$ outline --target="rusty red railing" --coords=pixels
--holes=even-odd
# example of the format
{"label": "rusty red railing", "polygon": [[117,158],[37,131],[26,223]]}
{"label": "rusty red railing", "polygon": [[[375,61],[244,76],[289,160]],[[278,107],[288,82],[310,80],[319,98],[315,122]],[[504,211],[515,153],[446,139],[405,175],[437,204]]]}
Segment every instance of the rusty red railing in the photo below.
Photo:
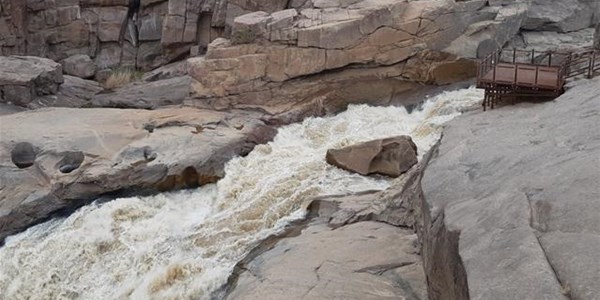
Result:
{"label": "rusty red railing", "polygon": [[486,89],[486,94],[483,105],[485,110],[487,104],[493,108],[495,103],[504,98],[509,97],[513,99],[520,95],[529,96],[557,96],[563,92],[563,87],[567,80],[579,76],[590,78],[600,73],[600,51],[589,49],[573,52],[544,51],[513,49],[498,49],[485,57],[478,62],[477,73],[477,87]]}

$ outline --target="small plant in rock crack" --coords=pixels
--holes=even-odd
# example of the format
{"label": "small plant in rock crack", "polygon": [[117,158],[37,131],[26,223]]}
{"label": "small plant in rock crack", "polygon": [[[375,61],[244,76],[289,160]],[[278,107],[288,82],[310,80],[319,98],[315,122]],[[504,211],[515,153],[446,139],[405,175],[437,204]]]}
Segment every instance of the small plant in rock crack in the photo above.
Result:
{"label": "small plant in rock crack", "polygon": [[233,44],[245,44],[252,43],[257,37],[256,33],[250,30],[244,30],[240,31],[237,31],[233,33],[231,39]]}
{"label": "small plant in rock crack", "polygon": [[103,87],[108,90],[113,90],[117,88],[122,87],[130,83],[135,81],[139,81],[143,76],[143,72],[142,72],[130,67],[122,67],[124,68],[119,68],[112,71],[112,72],[104,82]]}

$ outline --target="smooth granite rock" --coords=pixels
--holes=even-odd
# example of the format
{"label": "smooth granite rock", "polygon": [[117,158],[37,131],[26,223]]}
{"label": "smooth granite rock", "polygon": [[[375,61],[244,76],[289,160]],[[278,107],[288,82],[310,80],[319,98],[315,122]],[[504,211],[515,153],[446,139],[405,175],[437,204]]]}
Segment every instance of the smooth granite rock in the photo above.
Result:
{"label": "smooth granite rock", "polygon": [[554,101],[541,104],[523,104],[503,107],[485,112],[474,112],[451,121],[445,130],[440,144],[424,173],[422,184],[424,199],[423,259],[428,278],[430,299],[464,299],[467,295],[471,299],[595,299],[600,293],[600,266],[597,251],[592,250],[598,242],[596,236],[600,234],[600,135],[600,77],[587,81],[579,81],[563,95]]}
{"label": "smooth granite rock", "polygon": [[567,32],[579,30],[592,26],[594,10],[586,1],[570,0],[533,0],[526,19],[523,25],[523,29],[530,30],[548,30],[562,32]]}
{"label": "smooth granite rock", "polygon": [[307,221],[292,225],[282,234],[269,238],[262,242],[238,264],[224,293],[226,299],[396,299],[427,300],[427,284],[420,255],[420,244],[415,233],[420,231],[422,194],[420,184],[423,168],[430,156],[426,155],[420,163],[398,178],[393,180],[390,187],[382,191],[367,191],[356,194],[318,197],[307,201]]}

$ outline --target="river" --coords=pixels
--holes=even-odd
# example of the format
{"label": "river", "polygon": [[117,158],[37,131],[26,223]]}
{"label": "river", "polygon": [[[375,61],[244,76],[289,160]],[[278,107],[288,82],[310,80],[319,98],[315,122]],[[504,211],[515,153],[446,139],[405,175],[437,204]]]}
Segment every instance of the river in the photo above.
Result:
{"label": "river", "polygon": [[346,111],[334,116],[307,119],[300,123],[282,127],[272,142],[257,146],[249,155],[231,160],[225,167],[226,176],[217,183],[196,189],[158,194],[153,196],[124,198],[94,203],[81,208],[66,218],[55,219],[33,227],[22,233],[8,238],[4,247],[0,248],[0,299],[206,299],[226,282],[236,263],[246,255],[257,242],[283,229],[289,222],[302,218],[307,201],[316,196],[357,192],[365,190],[384,189],[389,186],[389,179],[381,177],[367,177],[349,173],[328,165],[324,160],[327,149],[341,147],[368,140],[406,134],[412,136],[421,157],[440,137],[441,125],[482,100],[482,91],[474,88],[445,92],[427,100],[410,114],[404,107],[372,107],[365,105],[351,105]]}

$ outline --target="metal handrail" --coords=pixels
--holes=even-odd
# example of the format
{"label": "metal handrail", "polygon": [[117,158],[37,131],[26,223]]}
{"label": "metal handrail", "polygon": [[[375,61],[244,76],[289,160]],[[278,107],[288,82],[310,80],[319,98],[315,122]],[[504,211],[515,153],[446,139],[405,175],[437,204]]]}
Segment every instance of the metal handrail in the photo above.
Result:
{"label": "metal handrail", "polygon": [[[509,63],[514,65],[515,73],[512,84],[516,86],[518,70],[520,65],[558,67],[557,80],[557,86],[562,87],[567,79],[580,75],[585,75],[589,78],[593,77],[598,72],[600,72],[600,51],[591,49],[575,52],[545,51],[542,55],[537,57],[543,61],[548,58],[547,63],[536,63],[536,52],[535,49],[531,50],[513,49],[498,49],[479,60],[477,71],[477,78],[478,84],[483,81],[483,77],[492,72],[491,81],[492,83],[496,82],[496,70],[499,63]],[[531,61],[526,62],[519,62],[517,59],[517,53],[526,53],[531,55]],[[509,50],[512,55],[512,60],[508,60],[503,59],[503,53],[508,52]],[[536,67],[536,77],[535,84],[537,87],[537,74],[540,69]],[[554,66],[551,63],[554,62],[561,62]]]}
{"label": "metal handrail", "polygon": [[600,51],[592,49],[582,51],[573,53],[570,57],[571,59],[567,62],[568,66],[568,71],[566,74],[566,79],[581,75],[586,75],[587,78],[591,78],[595,75],[596,71],[600,70]]}
{"label": "metal handrail", "polygon": [[[520,96],[549,97],[555,97],[564,92],[564,85],[569,78],[579,75],[584,75],[590,78],[600,73],[600,50],[587,49],[582,51],[572,52],[563,52],[553,51],[537,52],[537,58],[535,50],[506,49],[497,49],[478,61],[477,74],[477,87],[485,89],[485,95],[482,104],[485,112],[487,106],[493,109],[496,104],[504,99],[515,99]],[[516,54],[527,53],[526,62]],[[508,51],[512,51],[512,59],[503,54]],[[515,69],[512,77],[506,71]],[[552,77],[556,75],[556,83]],[[527,76],[535,76],[535,78]]]}

